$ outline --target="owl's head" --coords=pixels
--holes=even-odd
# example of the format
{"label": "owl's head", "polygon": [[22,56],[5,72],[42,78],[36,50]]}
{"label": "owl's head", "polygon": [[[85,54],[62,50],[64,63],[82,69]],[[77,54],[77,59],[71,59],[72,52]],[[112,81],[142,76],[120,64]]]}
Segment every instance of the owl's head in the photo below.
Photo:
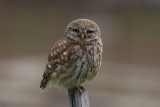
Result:
{"label": "owl's head", "polygon": [[86,43],[98,40],[100,37],[100,30],[97,24],[94,22],[90,20],[86,19],[78,19],[76,20],[75,20],[68,24],[68,25],[65,32],[65,37],[66,37],[75,42],[80,43]]}

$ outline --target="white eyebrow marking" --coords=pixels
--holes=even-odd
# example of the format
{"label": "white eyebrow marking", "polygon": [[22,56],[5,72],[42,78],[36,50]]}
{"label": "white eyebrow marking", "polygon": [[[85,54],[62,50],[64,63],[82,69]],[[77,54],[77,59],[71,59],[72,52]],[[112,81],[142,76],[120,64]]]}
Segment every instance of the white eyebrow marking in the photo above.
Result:
{"label": "white eyebrow marking", "polygon": [[97,31],[93,28],[88,28],[88,30]]}

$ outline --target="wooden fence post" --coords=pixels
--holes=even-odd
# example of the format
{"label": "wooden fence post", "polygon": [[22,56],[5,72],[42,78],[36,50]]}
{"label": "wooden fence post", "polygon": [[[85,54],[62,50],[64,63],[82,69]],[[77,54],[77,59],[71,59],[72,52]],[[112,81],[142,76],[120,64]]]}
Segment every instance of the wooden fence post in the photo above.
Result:
{"label": "wooden fence post", "polygon": [[79,89],[75,88],[73,89],[68,89],[68,94],[70,103],[70,107],[90,107],[88,95],[88,93],[87,89],[84,88],[83,92],[80,92]]}

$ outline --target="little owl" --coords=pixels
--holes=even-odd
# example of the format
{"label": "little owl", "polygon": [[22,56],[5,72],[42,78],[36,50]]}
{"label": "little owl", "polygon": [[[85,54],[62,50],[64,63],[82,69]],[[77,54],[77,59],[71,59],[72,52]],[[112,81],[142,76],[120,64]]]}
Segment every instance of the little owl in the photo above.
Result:
{"label": "little owl", "polygon": [[43,79],[41,82],[40,88],[45,89],[43,88],[55,86],[64,88],[69,89],[75,88],[78,87],[87,80],[92,80],[96,75],[101,65],[102,55],[103,46],[100,33],[100,29],[96,23],[90,20],[86,19],[77,19],[68,24],[64,34],[64,37],[55,43],[49,52],[48,57],[48,62],[46,63],[46,67],[43,75]]}

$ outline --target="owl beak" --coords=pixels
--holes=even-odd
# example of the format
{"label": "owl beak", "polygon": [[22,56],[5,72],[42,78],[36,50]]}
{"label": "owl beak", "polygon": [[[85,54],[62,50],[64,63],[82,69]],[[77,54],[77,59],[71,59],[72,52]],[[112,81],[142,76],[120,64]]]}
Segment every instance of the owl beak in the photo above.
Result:
{"label": "owl beak", "polygon": [[83,32],[81,35],[81,39],[84,40],[85,36]]}

